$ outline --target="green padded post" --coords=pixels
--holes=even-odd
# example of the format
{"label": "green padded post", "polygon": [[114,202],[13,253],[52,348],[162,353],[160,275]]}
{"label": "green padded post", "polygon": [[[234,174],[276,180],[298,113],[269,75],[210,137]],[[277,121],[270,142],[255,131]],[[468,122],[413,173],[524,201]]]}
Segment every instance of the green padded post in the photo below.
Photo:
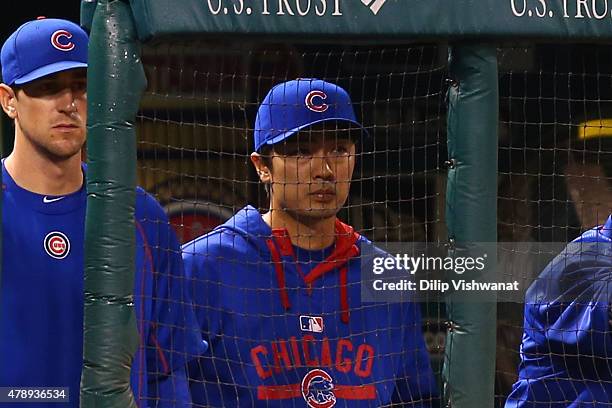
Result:
{"label": "green padded post", "polygon": [[[446,220],[450,239],[459,252],[470,250],[474,243],[497,242],[497,156],[498,134],[498,82],[496,48],[492,46],[460,44],[451,47],[449,58],[449,70],[452,81],[448,94],[448,151],[450,163],[447,188]],[[494,401],[495,351],[496,339],[496,304],[494,295],[480,303],[465,302],[465,295],[461,299],[452,295],[447,298],[448,329],[443,374],[445,381],[445,398],[449,406],[456,408],[482,408],[493,407]]]}
{"label": "green padded post", "polygon": [[81,407],[110,408],[123,408],[136,407],[130,386],[130,369],[138,342],[133,296],[135,244],[134,215],[136,175],[136,141],[134,123],[141,95],[146,82],[140,59],[140,51],[129,2],[114,0],[98,0],[90,35],[88,81],[88,161],[87,184],[88,195],[85,240],[84,364],[81,381]]}
{"label": "green padded post", "polygon": [[98,0],[81,0],[80,11],[80,25],[88,31],[90,32]]}

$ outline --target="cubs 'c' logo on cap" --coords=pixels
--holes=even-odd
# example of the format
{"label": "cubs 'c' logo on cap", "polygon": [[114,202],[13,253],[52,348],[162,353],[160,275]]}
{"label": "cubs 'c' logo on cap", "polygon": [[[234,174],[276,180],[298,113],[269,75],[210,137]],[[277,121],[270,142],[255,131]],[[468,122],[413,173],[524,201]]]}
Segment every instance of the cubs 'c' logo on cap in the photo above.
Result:
{"label": "cubs 'c' logo on cap", "polygon": [[336,397],[333,392],[334,386],[332,377],[326,372],[320,369],[315,369],[308,372],[303,379],[301,385],[301,389],[302,395],[310,408],[332,408],[336,403]]}
{"label": "cubs 'c' logo on cap", "polygon": [[58,231],[54,231],[47,234],[44,240],[44,248],[47,254],[53,258],[58,259],[62,259],[66,257],[69,253],[70,249],[70,244],[69,240],[66,235]]}
{"label": "cubs 'c' logo on cap", "polygon": [[75,48],[75,44],[69,40],[72,38],[72,34],[65,30],[57,30],[52,34],[51,39],[51,43],[53,47],[61,51],[70,51]]}
{"label": "cubs 'c' logo on cap", "polygon": [[310,110],[319,113],[325,112],[328,108],[327,104],[323,102],[327,98],[327,94],[324,92],[319,90],[315,90],[310,92],[306,95],[305,102],[306,107]]}

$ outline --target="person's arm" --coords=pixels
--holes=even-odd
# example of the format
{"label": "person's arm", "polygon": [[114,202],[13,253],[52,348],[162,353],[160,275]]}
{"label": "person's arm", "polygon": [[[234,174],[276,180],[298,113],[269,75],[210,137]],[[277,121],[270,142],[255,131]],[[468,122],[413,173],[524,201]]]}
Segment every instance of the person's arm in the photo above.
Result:
{"label": "person's arm", "polygon": [[181,249],[185,272],[185,277],[190,297],[192,301],[195,318],[205,340],[212,340],[219,332],[219,308],[220,302],[219,295],[221,284],[219,273],[223,271],[225,261],[232,258],[232,254],[224,253],[221,248],[222,233],[216,231],[184,244]]}
{"label": "person's arm", "polygon": [[405,308],[404,314],[404,334],[403,339],[404,351],[401,357],[401,366],[397,376],[395,390],[392,399],[394,406],[409,408],[439,408],[439,395],[430,362],[430,356],[426,348],[422,331],[421,313],[419,305],[415,303],[404,303],[401,308]]}
{"label": "person's arm", "polygon": [[153,406],[156,408],[192,408],[189,386],[185,367],[173,370],[172,375],[158,378],[154,384],[152,384],[149,393],[159,397]]}
{"label": "person's arm", "polygon": [[145,231],[151,254],[153,269],[153,284],[151,304],[151,314],[146,353],[147,367],[148,397],[149,401],[158,401],[158,407],[189,407],[191,403],[189,395],[185,367],[190,360],[195,359],[206,351],[206,343],[202,340],[198,323],[195,316],[183,265],[180,247],[175,234],[165,214],[157,202],[147,194],[145,198],[150,209],[147,216],[142,219],[142,227]]}
{"label": "person's arm", "polygon": [[524,329],[525,334],[554,354],[578,353],[584,355],[606,356],[612,345],[610,337],[609,308],[612,291],[609,287],[612,265],[610,256],[592,251],[590,247],[598,244],[591,243],[575,244],[581,252],[562,253],[553,260],[529,289],[526,296]]}
{"label": "person's arm", "polygon": [[[194,307],[194,312],[203,339],[208,342],[209,348],[207,352],[199,357],[188,362],[187,372],[189,380],[192,384],[191,391],[194,401],[204,402],[202,385],[210,381],[217,374],[210,371],[211,362],[215,357],[214,348],[220,334],[221,316],[221,303],[219,297],[220,288],[222,284],[219,275],[224,269],[223,259],[234,259],[231,254],[224,253],[221,248],[222,234],[218,230],[205,236],[200,237],[182,246],[182,250],[185,273]],[[194,389],[193,384],[197,385]]]}

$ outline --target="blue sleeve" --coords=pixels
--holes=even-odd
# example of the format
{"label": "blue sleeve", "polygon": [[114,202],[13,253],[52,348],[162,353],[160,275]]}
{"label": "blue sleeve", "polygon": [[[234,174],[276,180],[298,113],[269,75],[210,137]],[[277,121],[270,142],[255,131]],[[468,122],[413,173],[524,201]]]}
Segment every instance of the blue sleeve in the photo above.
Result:
{"label": "blue sleeve", "polygon": [[[166,215],[158,203],[149,194],[137,194],[137,200],[142,200],[136,207],[137,222],[144,231],[150,254],[153,276],[150,304],[149,330],[147,340],[146,363],[149,386],[149,398],[165,401],[178,401],[179,393],[182,386],[181,381],[185,381],[185,364],[206,351],[206,343],[202,340],[194,312],[185,276],[179,243]],[[168,381],[168,376],[175,387],[150,386],[158,382]]]}
{"label": "blue sleeve", "polygon": [[219,295],[221,284],[219,272],[223,267],[223,259],[231,259],[232,254],[220,254],[222,246],[221,241],[223,234],[218,231],[214,232],[183,245],[182,250],[187,280],[190,286],[190,292],[194,305],[195,315],[204,339],[210,342],[215,335],[220,332],[220,306]]}
{"label": "blue sleeve", "polygon": [[546,348],[548,352],[561,355],[570,354],[577,354],[595,356],[610,357],[610,352],[612,345],[610,341],[609,317],[609,308],[608,304],[593,302],[583,302],[577,300],[570,303],[553,302],[543,303],[529,303],[525,305],[525,333],[538,344]]}
{"label": "blue sleeve", "polygon": [[398,406],[416,408],[435,408],[439,406],[439,399],[438,390],[430,362],[430,356],[426,347],[422,330],[421,314],[419,305],[415,303],[404,303],[400,305],[404,311],[404,352],[401,357],[401,368],[396,381],[396,387],[393,397],[393,402]]}
{"label": "blue sleeve", "polygon": [[[207,377],[214,375],[204,368],[210,366],[214,348],[218,346],[220,341],[222,318],[220,292],[222,283],[220,273],[223,269],[223,260],[232,254],[222,253],[221,241],[223,233],[216,231],[186,244],[182,246],[183,257],[187,279],[190,285],[196,318],[199,324],[202,336],[209,344],[210,352],[193,361],[188,364],[188,374],[189,380],[196,384],[203,384],[209,381],[216,381],[216,379]],[[207,400],[201,387],[192,385],[191,390],[194,401],[202,401]]]}
{"label": "blue sleeve", "polygon": [[610,315],[609,310],[611,289],[609,285],[612,270],[609,257],[583,250],[579,256],[560,256],[553,260],[528,291],[526,297],[524,327],[525,333],[536,343],[546,348],[551,353],[557,353],[561,355],[574,354],[609,357],[609,350],[612,350],[612,342],[610,338]]}
{"label": "blue sleeve", "polygon": [[149,394],[158,397],[155,408],[191,408],[192,406],[190,391],[185,368],[181,369],[176,369],[173,373],[173,375],[160,378],[157,382],[150,387]]}
{"label": "blue sleeve", "polygon": [[[395,388],[392,397],[392,405],[400,407],[423,408],[436,408],[440,406],[438,387],[431,367],[430,356],[425,344],[420,307],[418,303],[410,302],[404,302],[389,305],[393,321],[401,322],[401,328],[393,327],[390,334],[394,341],[401,341],[403,353],[393,362],[396,373]],[[390,256],[386,252],[375,246],[369,241],[361,237],[361,251],[362,263],[364,257],[377,256]],[[393,338],[395,334],[399,339]]]}

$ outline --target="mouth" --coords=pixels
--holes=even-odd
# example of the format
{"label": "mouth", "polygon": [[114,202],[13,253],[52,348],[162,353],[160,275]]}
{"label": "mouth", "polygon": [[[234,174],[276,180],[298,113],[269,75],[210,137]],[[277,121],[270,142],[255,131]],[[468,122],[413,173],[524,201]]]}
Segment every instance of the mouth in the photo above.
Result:
{"label": "mouth", "polygon": [[66,122],[62,122],[52,126],[55,127],[60,127],[73,128],[77,128],[79,127],[78,124],[74,123]]}
{"label": "mouth", "polygon": [[329,200],[335,198],[336,194],[335,190],[331,189],[319,189],[321,190],[317,190],[310,193],[311,196],[317,199],[324,200]]}
{"label": "mouth", "polygon": [[73,131],[80,128],[80,127],[74,124],[65,123],[61,123],[51,127],[54,129],[60,131]]}

